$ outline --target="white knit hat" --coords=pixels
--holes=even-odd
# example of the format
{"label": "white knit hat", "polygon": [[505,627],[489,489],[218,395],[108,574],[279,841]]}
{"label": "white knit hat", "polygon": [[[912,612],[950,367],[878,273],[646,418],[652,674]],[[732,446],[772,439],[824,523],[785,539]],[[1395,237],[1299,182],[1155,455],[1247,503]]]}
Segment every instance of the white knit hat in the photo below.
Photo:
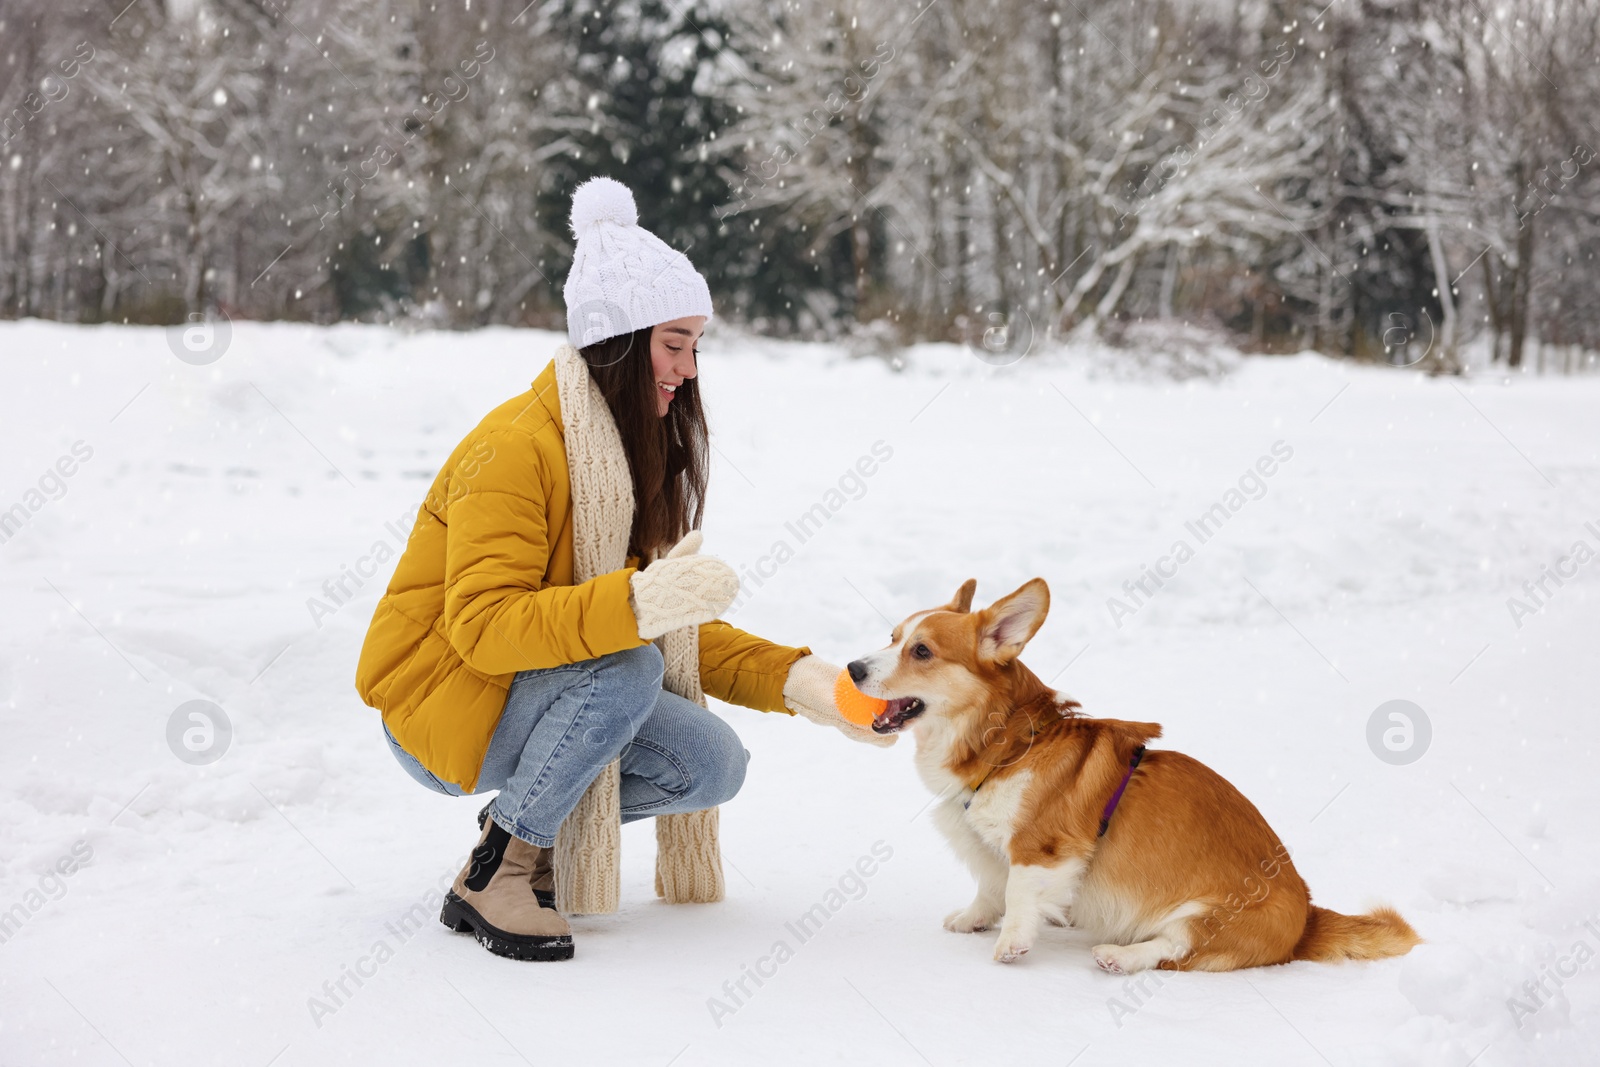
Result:
{"label": "white knit hat", "polygon": [[611,337],[687,316],[713,316],[709,287],[684,254],[673,250],[653,234],[639,226],[636,206],[629,188],[611,178],[597,177],[581,184],[574,193],[570,227],[577,242],[573,264],[564,286],[569,341],[579,349]]}

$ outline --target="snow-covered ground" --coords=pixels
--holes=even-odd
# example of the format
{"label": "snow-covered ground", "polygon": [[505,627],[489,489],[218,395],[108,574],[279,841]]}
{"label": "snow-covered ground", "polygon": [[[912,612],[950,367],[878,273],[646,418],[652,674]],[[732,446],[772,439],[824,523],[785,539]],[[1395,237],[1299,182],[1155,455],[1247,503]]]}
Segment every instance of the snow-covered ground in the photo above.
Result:
{"label": "snow-covered ground", "polygon": [[[417,913],[471,845],[478,800],[432,796],[396,766],[351,684],[359,643],[392,561],[359,587],[349,576],[399,548],[412,510],[448,449],[495,403],[527,387],[559,339],[536,331],[407,334],[383,328],[237,324],[223,358],[201,368],[174,359],[163,330],[0,323],[0,513],[21,505],[27,521],[0,549],[0,1064],[711,1064],[853,1062],[908,1064],[1439,1064],[1593,1063],[1600,1034],[1596,563],[1600,540],[1600,378],[1447,381],[1305,357],[1243,360],[1219,378],[1128,380],[1079,351],[996,369],[953,347],[920,347],[902,372],[825,347],[768,343],[714,330],[701,359],[716,448],[706,542],[748,574],[735,623],[840,662],[883,644],[892,620],[941,601],[972,575],[983,603],[1038,574],[1050,581],[1055,608],[1024,659],[1098,714],[1164,722],[1166,744],[1202,759],[1236,783],[1271,820],[1321,904],[1348,912],[1378,899],[1395,903],[1428,941],[1402,961],[1119,980],[1093,968],[1084,935],[1054,928],[1020,965],[991,963],[991,937],[947,934],[939,923],[973,888],[927,817],[908,739],[882,752],[801,721],[721,706],[754,755],[745,791],[723,810],[728,900],[712,907],[669,907],[652,897],[650,825],[626,830],[623,911],[574,921],[579,956],[565,966],[504,962]],[[1391,764],[1369,747],[1369,719],[1396,698],[1419,705],[1432,729],[1421,758]],[[168,744],[175,712],[193,699],[222,706],[233,730],[220,759],[204,765],[205,736]],[[1181,541],[1193,551],[1151,596],[1126,591]],[[803,942],[788,925],[820,902],[832,916]],[[1576,574],[1533,598],[1522,589],[1549,568]],[[1219,503],[1225,520],[1205,540],[1187,525]],[[819,503],[808,536],[789,528]],[[851,473],[878,448],[870,477]]]}

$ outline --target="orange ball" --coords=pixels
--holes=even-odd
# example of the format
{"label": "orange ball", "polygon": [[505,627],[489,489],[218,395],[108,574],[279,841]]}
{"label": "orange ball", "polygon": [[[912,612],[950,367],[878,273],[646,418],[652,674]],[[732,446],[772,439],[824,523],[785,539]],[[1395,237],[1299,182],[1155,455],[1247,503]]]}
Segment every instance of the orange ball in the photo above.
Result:
{"label": "orange ball", "polygon": [[844,718],[854,723],[865,726],[871,724],[875,717],[888,707],[887,701],[864,694],[856,687],[847,670],[842,670],[839,674],[834,687],[834,701]]}

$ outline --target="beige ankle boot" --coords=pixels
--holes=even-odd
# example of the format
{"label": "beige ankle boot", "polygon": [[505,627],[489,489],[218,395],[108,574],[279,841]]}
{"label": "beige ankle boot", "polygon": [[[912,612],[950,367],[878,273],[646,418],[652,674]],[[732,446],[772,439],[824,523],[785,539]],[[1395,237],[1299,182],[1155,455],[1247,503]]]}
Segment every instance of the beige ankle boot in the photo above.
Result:
{"label": "beige ankle boot", "polygon": [[475,849],[447,895],[439,918],[444,925],[458,932],[472,932],[483,946],[496,955],[525,960],[559,960],[572,958],[575,952],[569,925],[554,908],[542,907],[532,888],[536,869],[545,850],[521,840],[488,819]]}
{"label": "beige ankle boot", "polygon": [[[534,894],[541,907],[555,909],[555,879],[552,859],[554,849],[539,848],[535,859],[531,875],[531,883]],[[493,801],[482,808],[478,814],[477,819],[480,830],[485,827]]]}
{"label": "beige ankle boot", "polygon": [[540,848],[532,869],[530,882],[534,895],[542,908],[555,910],[555,882],[552,858],[554,850]]}

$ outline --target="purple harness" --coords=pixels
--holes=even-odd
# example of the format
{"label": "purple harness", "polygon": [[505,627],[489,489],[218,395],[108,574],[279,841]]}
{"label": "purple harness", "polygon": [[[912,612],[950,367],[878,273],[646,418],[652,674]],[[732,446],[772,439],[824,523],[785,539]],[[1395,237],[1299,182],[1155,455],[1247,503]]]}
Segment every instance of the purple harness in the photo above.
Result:
{"label": "purple harness", "polygon": [[1098,836],[1102,837],[1106,834],[1110,820],[1121,800],[1135,770],[1139,765],[1145,753],[1145,748],[1142,744],[1134,750],[1128,768],[1116,790],[1104,808],[1100,822]]}

